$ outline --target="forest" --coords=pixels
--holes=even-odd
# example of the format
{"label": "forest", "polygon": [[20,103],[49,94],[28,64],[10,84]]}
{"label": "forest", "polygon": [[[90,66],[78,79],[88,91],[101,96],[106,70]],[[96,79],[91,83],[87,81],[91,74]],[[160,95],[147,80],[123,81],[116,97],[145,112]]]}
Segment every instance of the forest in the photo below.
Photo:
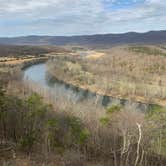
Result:
{"label": "forest", "polygon": [[[65,100],[62,96],[58,101],[51,98],[48,91],[43,91],[38,84],[30,81],[23,81],[23,72],[22,67],[25,62],[20,65],[5,65],[1,66],[0,75],[0,165],[9,165],[16,166],[25,164],[29,166],[33,165],[38,166],[42,165],[73,166],[97,166],[95,165],[108,166],[164,166],[166,162],[166,109],[157,103],[152,105],[146,112],[142,112],[135,109],[134,105],[130,104],[125,106],[115,103],[106,107],[100,106],[90,101],[83,101],[76,103]],[[165,67],[165,60],[163,56],[150,55],[146,56],[141,54],[137,55],[133,54],[132,58],[130,54],[123,59],[120,54],[122,50],[118,48],[120,51],[119,56],[114,56],[110,54],[110,50],[104,50],[105,55],[99,56],[94,56],[88,55],[84,58],[79,57],[79,51],[66,57],[66,52],[56,51],[51,52],[51,59],[47,62],[48,68],[48,72],[51,72],[60,79],[64,77],[66,82],[77,79],[77,85],[82,84],[86,87],[86,85],[105,86],[101,81],[109,75],[106,74],[111,73],[109,77],[117,81],[119,75],[126,84],[130,81],[134,86],[137,82],[148,85],[151,81],[157,86],[163,86]],[[144,69],[142,62],[142,58],[138,61],[138,56],[153,59],[157,58],[159,67],[152,62],[148,64],[148,68]],[[151,100],[145,100],[151,103],[156,98],[165,100],[165,96],[157,92],[156,96],[152,96]],[[155,67],[155,71],[154,75],[160,76],[161,82],[153,82],[152,75],[154,69],[151,67]],[[141,67],[142,69],[134,79],[133,76]],[[113,48],[114,55],[118,55],[117,48]],[[33,64],[34,58],[33,61],[29,61],[28,65]],[[36,54],[32,54],[35,58],[39,58]],[[96,68],[95,64],[99,64],[100,68]],[[97,73],[103,76],[99,79]],[[146,77],[147,82],[141,79]],[[128,72],[130,71],[129,75],[123,75]],[[138,98],[132,97],[132,101]],[[112,74],[116,72],[116,77]],[[139,92],[135,90],[135,95]],[[114,59],[113,63],[110,59]],[[108,91],[103,92],[108,94]],[[133,72],[130,65],[132,65]],[[128,94],[130,94],[130,88]]]}

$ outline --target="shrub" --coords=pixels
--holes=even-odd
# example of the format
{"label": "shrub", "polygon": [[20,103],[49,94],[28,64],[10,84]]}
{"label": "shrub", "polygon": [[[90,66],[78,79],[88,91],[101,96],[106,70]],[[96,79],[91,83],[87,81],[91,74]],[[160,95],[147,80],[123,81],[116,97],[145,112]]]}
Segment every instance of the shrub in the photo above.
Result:
{"label": "shrub", "polygon": [[121,110],[121,106],[119,105],[112,105],[111,107],[107,108],[106,112],[108,113],[106,114],[110,114],[115,112],[119,112]]}

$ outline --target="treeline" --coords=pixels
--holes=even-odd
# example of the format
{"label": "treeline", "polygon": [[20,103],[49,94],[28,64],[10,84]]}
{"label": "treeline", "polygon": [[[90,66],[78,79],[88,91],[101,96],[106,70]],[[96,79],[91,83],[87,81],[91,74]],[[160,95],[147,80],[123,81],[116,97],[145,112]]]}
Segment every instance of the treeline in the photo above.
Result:
{"label": "treeline", "polygon": [[166,53],[162,51],[164,50],[161,49],[164,49],[164,46],[158,46],[158,48],[145,46],[131,46],[127,49],[129,49],[129,51],[136,52],[136,53],[140,53],[150,55],[161,56],[165,56],[166,58]]}
{"label": "treeline", "polygon": [[[84,57],[68,56],[58,56],[52,60],[47,62],[48,73],[54,77],[58,79],[81,87],[81,86],[92,91],[116,97],[118,96],[122,98],[145,102],[148,103],[153,103],[160,104],[165,103],[166,93],[166,75],[165,77],[166,69],[166,58],[162,56],[150,55],[144,55],[143,51],[148,51],[144,47],[139,46],[137,49],[137,47],[113,48],[110,50],[105,50],[106,54],[99,58],[94,59]],[[129,48],[136,49],[136,50],[142,48],[143,50],[139,55],[128,50]]]}
{"label": "treeline", "polygon": [[79,118],[63,114],[57,114],[52,111],[52,106],[43,103],[42,98],[38,95],[34,93],[26,100],[21,100],[17,98],[10,96],[6,96],[1,89],[0,94],[0,104],[1,102],[0,111],[0,138],[2,143],[6,146],[10,146],[14,150],[18,149],[28,153],[35,152],[42,152],[46,153],[52,152],[63,153],[65,149],[76,148],[84,148],[83,144],[84,145],[88,137],[89,133],[84,126]]}
{"label": "treeline", "polygon": [[23,75],[23,74],[20,68],[15,66],[11,67],[13,66],[10,67],[8,65],[6,68],[5,66],[3,70],[0,70],[0,86],[2,86],[6,88],[8,85],[8,83],[12,80],[16,80],[14,81],[18,80],[20,81]]}
{"label": "treeline", "polygon": [[65,49],[58,47],[44,46],[40,47],[42,46],[22,46],[6,45],[0,45],[0,57],[20,57],[28,55],[33,55],[37,56],[48,53],[53,52],[62,52],[66,51]]}

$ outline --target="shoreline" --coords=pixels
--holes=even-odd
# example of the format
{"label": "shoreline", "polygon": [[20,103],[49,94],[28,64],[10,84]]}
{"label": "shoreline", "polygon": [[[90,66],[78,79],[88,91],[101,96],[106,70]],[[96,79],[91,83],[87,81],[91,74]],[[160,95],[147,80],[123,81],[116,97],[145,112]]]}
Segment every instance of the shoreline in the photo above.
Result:
{"label": "shoreline", "polygon": [[47,74],[48,74],[50,78],[49,79],[65,85],[65,86],[75,90],[76,91],[80,92],[84,92],[85,94],[89,93],[94,96],[101,98],[103,98],[103,100],[108,104],[103,104],[106,106],[110,104],[116,103],[120,103],[119,104],[124,106],[128,104],[129,103],[134,104],[139,108],[141,107],[143,111],[143,112],[147,110],[148,110],[154,106],[158,106],[165,107],[164,105],[161,105],[157,103],[150,103],[143,101],[131,99],[123,98],[121,98],[117,96],[113,96],[102,93],[97,92],[90,89],[86,88],[83,86],[79,86],[70,82],[66,82],[65,80],[61,80],[56,77],[52,75],[47,70]]}

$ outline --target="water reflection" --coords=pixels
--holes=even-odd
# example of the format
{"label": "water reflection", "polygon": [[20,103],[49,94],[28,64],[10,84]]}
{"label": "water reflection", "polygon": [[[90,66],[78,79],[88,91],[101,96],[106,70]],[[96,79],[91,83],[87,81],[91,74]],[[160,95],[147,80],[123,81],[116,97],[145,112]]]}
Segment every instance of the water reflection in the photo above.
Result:
{"label": "water reflection", "polygon": [[66,98],[67,100],[71,100],[74,102],[78,102],[87,99],[92,100],[96,100],[96,95],[92,93],[90,93],[87,89],[86,91],[84,90],[78,89],[77,87],[71,86],[67,84],[62,84],[64,83],[60,82],[54,78],[49,77],[49,76],[46,71],[47,71],[46,66],[46,64],[42,63],[44,64],[38,64],[30,67],[26,69],[25,68],[24,75],[24,80],[28,79],[38,84],[44,88],[49,89],[50,93],[55,95],[55,98],[60,96],[62,98]]}
{"label": "water reflection", "polygon": [[80,88],[72,86],[72,85],[65,84],[61,81],[59,81],[54,78],[50,77],[47,73],[47,71],[46,64],[42,63],[44,64],[39,64],[31,66],[30,67],[25,69],[24,72],[24,80],[26,81],[27,79],[37,84],[41,87],[43,87],[43,91],[45,89],[49,91],[49,95],[56,100],[61,99],[69,100],[73,102],[77,102],[85,100],[98,105],[102,106],[106,106],[115,104],[128,105],[133,105],[139,110],[144,111],[148,109],[148,105],[143,103],[130,101],[131,100],[120,99],[112,97],[106,96],[97,95],[87,90],[84,90]]}

